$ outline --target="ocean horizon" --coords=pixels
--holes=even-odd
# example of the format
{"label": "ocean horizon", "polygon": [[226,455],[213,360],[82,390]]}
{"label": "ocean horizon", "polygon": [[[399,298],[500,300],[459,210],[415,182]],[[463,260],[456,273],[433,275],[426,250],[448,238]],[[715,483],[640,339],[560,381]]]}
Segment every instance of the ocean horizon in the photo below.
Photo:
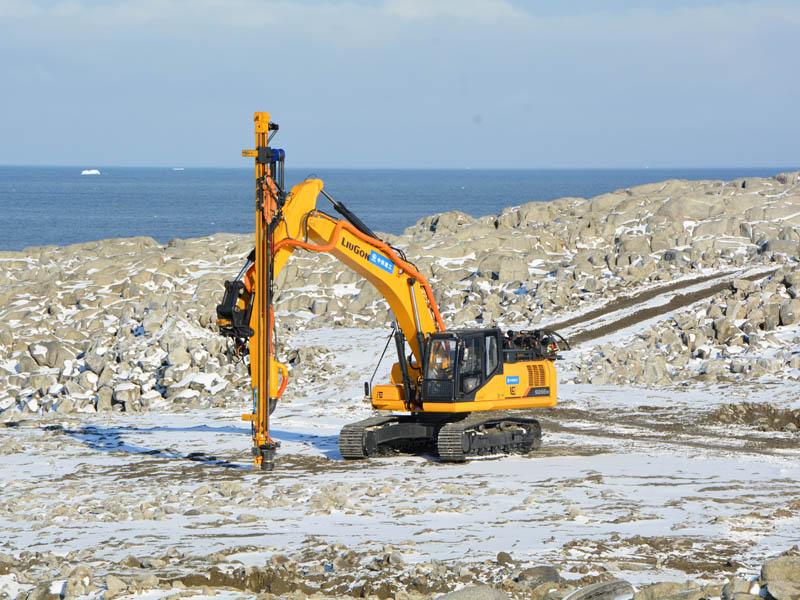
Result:
{"label": "ocean horizon", "polygon": [[[90,165],[72,167],[0,166],[0,209],[4,213],[0,230],[0,250],[21,250],[29,246],[62,245],[120,237],[148,236],[163,244],[174,238],[204,237],[218,232],[253,233],[253,205],[254,189],[252,167],[119,167]],[[396,234],[428,215],[457,209],[474,217],[496,214],[510,206],[565,197],[587,198],[612,191],[670,179],[729,180],[751,177],[771,177],[781,172],[797,170],[792,167],[757,167],[749,168],[529,169],[410,169],[286,168],[287,189],[310,176],[322,178],[327,193],[350,209],[375,231]],[[321,196],[317,208],[332,213],[330,204]],[[81,175],[83,170],[98,169],[99,175]]]}

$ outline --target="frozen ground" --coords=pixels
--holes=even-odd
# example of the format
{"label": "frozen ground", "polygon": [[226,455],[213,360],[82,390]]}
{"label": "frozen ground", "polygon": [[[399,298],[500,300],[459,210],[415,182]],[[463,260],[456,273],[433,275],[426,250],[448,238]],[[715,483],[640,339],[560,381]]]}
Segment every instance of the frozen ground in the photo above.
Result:
{"label": "frozen ground", "polygon": [[[447,465],[430,456],[404,456],[356,462],[342,461],[337,449],[337,433],[341,425],[371,413],[360,393],[362,380],[368,378],[387,334],[386,330],[310,330],[289,341],[292,346],[328,345],[335,368],[349,383],[344,389],[325,378],[294,381],[292,396],[274,414],[273,437],[282,443],[278,465],[272,474],[251,469],[249,429],[238,419],[247,406],[184,413],[96,414],[20,422],[4,430],[0,476],[5,485],[0,506],[1,552],[14,555],[27,551],[82,558],[96,573],[115,572],[124,557],[182,557],[161,567],[174,576],[196,572],[215,562],[262,566],[277,553],[316,563],[313,548],[332,546],[355,551],[363,565],[389,551],[400,552],[405,563],[482,563],[508,551],[520,567],[546,563],[573,577],[609,573],[637,584],[673,579],[717,580],[734,573],[755,576],[764,559],[798,542],[800,483],[800,447],[796,434],[721,424],[714,413],[722,404],[768,401],[786,408],[800,408],[796,387],[781,382],[662,390],[562,384],[558,407],[534,412],[544,423],[543,450],[531,455]],[[45,575],[50,565],[31,562],[32,575]]]}

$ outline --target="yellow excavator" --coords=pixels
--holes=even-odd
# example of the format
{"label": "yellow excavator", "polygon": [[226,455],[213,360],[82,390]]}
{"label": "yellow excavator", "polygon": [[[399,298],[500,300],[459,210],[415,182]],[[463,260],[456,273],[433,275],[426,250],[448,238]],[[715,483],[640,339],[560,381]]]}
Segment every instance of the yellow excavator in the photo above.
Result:
{"label": "yellow excavator", "polygon": [[[374,409],[396,413],[373,417],[344,426],[339,435],[339,449],[344,459],[356,459],[378,454],[425,450],[436,452],[441,460],[458,462],[487,455],[531,452],[541,444],[541,427],[535,419],[509,411],[556,405],[556,373],[553,363],[566,341],[557,333],[544,329],[505,333],[498,328],[446,330],[429,282],[401,250],[383,241],[353,213],[325,192],[321,179],[309,179],[284,191],[284,151],[269,145],[278,128],[266,112],[254,114],[256,150],[244,150],[241,155],[255,158],[255,247],[236,279],[226,282],[222,302],[217,307],[217,324],[221,334],[231,339],[236,355],[249,354],[254,409],[241,417],[252,424],[253,454],[256,467],[272,470],[278,445],[269,435],[269,419],[290,378],[287,366],[276,360],[274,334],[275,279],[296,249],[330,254],[373,284],[386,300],[395,317],[394,338],[397,354],[388,384],[364,385]],[[316,205],[320,195],[330,201],[339,218],[322,212]]]}

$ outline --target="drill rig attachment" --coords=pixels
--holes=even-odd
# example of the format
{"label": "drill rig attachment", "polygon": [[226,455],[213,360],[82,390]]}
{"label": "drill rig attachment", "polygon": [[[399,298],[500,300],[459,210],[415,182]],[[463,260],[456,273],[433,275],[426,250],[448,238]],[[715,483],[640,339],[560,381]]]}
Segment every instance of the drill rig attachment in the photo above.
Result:
{"label": "drill rig attachment", "polygon": [[[254,113],[255,134],[255,150],[242,150],[242,156],[255,158],[255,247],[246,264],[235,280],[225,282],[225,292],[222,303],[217,306],[217,323],[221,334],[234,340],[235,354],[240,355],[249,354],[251,376],[253,383],[253,412],[242,415],[242,419],[251,422],[254,464],[264,470],[273,470],[275,453],[280,444],[269,435],[269,417],[286,386],[288,379],[288,368],[275,360],[273,302],[274,266],[273,234],[280,220],[287,195],[284,190],[284,150],[269,147],[269,142],[278,130],[278,124],[270,122],[268,113],[258,112]],[[278,384],[279,372],[282,378],[280,388]]]}

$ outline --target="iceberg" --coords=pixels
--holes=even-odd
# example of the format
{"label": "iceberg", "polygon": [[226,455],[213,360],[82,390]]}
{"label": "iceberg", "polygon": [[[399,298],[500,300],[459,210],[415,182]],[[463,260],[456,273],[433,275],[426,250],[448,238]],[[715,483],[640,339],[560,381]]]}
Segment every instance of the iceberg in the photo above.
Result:
{"label": "iceberg", "polygon": [[86,169],[82,170],[81,175],[100,175],[100,171],[96,169]]}

